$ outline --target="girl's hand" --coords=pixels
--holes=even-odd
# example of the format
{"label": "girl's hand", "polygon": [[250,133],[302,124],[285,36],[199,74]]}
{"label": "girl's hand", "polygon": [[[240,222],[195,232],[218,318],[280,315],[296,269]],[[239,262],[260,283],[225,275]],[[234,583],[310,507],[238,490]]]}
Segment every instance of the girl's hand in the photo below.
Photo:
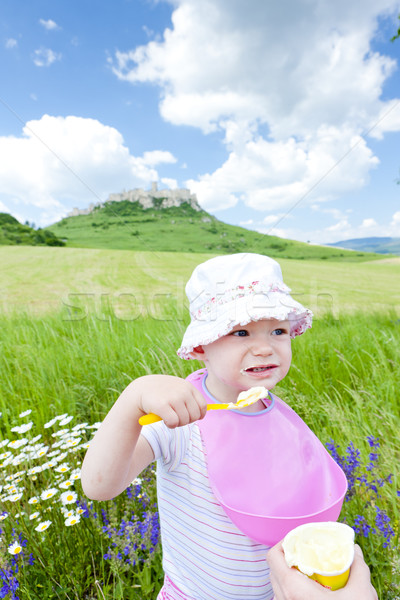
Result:
{"label": "girl's hand", "polygon": [[178,377],[166,375],[149,375],[137,379],[131,384],[137,398],[137,405],[142,414],[146,414],[153,413],[159,416],[169,428],[173,428],[191,423],[204,417],[207,410],[207,403],[203,396],[192,384],[185,380]]}
{"label": "girl's hand", "polygon": [[325,588],[293,568],[288,567],[285,560],[281,541],[267,553],[267,558],[271,571],[271,580],[275,595],[274,600],[353,600],[357,598],[364,600],[378,600],[376,592],[371,584],[369,568],[364,561],[361,549],[357,544],[355,547],[355,554],[353,563],[350,572],[350,577],[345,587],[334,592]]}

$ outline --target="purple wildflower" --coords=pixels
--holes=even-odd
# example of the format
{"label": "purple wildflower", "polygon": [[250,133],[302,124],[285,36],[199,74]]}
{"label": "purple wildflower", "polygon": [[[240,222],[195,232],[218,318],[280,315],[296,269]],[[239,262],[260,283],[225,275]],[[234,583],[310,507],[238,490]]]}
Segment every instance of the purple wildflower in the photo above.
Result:
{"label": "purple wildflower", "polygon": [[391,539],[394,535],[394,531],[390,524],[390,517],[382,510],[376,505],[376,515],[375,522],[378,529],[381,532],[385,539],[383,546],[385,548],[389,546],[391,542]]}

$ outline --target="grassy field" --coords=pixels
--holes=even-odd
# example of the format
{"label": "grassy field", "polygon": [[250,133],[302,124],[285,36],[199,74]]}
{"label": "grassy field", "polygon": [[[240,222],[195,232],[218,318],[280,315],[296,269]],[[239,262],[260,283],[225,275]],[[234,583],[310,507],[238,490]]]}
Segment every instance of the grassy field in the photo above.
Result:
{"label": "grassy field", "polygon": [[[1,492],[0,591],[18,581],[20,598],[30,600],[42,598],[154,600],[162,578],[154,501],[154,474],[150,473],[114,502],[87,504],[79,485],[79,466],[90,436],[124,387],[135,377],[154,372],[185,376],[201,365],[179,359],[175,354],[185,327],[183,285],[194,266],[209,255],[48,248],[1,248],[3,310],[0,314],[2,392],[0,399],[2,449],[0,479]],[[299,413],[325,444],[332,440],[352,485],[341,517],[354,527],[370,567],[380,600],[400,600],[399,529],[400,452],[398,442],[400,423],[398,392],[400,385],[400,262],[387,260],[344,265],[322,261],[281,261],[285,280],[298,293],[297,298],[318,312],[312,330],[293,341],[293,362],[289,374],[276,391]],[[122,293],[136,295],[138,304],[124,303]],[[76,494],[70,504],[63,504],[65,490]]]}
{"label": "grassy field", "polygon": [[[55,248],[3,246],[0,250],[1,278],[0,291],[0,305],[3,311],[9,312],[14,309],[31,311],[34,315],[56,310],[69,314],[69,306],[80,306],[84,308],[75,317],[90,309],[100,314],[109,306],[122,318],[133,319],[142,314],[162,314],[162,306],[167,294],[175,299],[181,314],[186,306],[184,286],[194,267],[199,263],[213,256],[209,254],[115,251],[96,249]],[[309,306],[318,315],[328,310],[338,317],[343,312],[358,310],[364,311],[393,309],[400,312],[400,258],[387,259],[355,263],[314,260],[301,261],[280,259],[285,282],[291,287],[296,298]]]}

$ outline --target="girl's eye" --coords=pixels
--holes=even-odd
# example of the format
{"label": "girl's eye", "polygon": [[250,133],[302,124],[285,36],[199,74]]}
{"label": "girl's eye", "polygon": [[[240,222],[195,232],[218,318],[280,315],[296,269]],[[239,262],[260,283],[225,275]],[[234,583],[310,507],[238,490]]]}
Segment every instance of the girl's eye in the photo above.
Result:
{"label": "girl's eye", "polygon": [[274,335],[279,335],[277,336],[283,335],[287,333],[288,333],[286,329],[280,328],[276,329],[271,333]]}
{"label": "girl's eye", "polygon": [[232,335],[236,336],[241,337],[247,336],[248,334],[246,330],[239,330],[232,332]]}

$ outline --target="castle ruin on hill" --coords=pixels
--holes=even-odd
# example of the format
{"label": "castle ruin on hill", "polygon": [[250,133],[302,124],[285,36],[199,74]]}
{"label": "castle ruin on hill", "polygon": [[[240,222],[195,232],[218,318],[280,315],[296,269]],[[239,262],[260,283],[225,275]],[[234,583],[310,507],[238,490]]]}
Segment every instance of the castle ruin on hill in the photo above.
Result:
{"label": "castle ruin on hill", "polygon": [[[119,193],[111,193],[105,202],[91,203],[87,209],[82,209],[74,208],[67,216],[69,217],[90,214],[95,208],[104,206],[106,202],[117,202],[127,200],[131,202],[139,202],[144,209],[155,208],[164,208],[177,207],[184,203],[188,203],[194,210],[198,211],[202,210],[198,203],[196,195],[191,193],[189,189],[166,189],[158,190],[157,182],[153,182],[150,190],[144,190],[139,188]],[[162,201],[155,204],[154,199]]]}

